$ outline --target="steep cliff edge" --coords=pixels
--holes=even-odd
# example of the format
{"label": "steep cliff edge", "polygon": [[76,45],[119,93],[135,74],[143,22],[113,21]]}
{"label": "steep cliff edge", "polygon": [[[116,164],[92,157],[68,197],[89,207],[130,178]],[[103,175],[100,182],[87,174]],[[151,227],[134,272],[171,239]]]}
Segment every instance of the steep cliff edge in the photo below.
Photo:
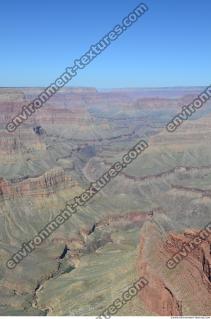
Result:
{"label": "steep cliff edge", "polygon": [[196,236],[198,232],[193,230],[186,231],[182,234],[167,233],[154,222],[147,221],[142,229],[141,233],[138,266],[138,270],[140,274],[148,279],[149,285],[140,292],[140,297],[148,310],[157,315],[167,316],[184,315],[204,315],[211,312],[210,300],[211,296],[210,268],[211,264],[210,251],[210,238],[206,239],[201,245],[192,251],[176,265],[174,269],[169,269],[166,265],[167,261],[192,239]]}

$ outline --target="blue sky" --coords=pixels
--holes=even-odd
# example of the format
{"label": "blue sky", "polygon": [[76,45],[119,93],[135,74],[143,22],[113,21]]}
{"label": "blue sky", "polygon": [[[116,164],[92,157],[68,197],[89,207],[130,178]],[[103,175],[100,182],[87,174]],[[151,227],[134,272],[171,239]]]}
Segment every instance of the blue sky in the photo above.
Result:
{"label": "blue sky", "polygon": [[[196,1],[190,0],[150,0],[145,2],[149,7],[149,11],[111,45],[89,65],[78,74],[69,84],[75,86],[93,86],[99,88],[126,87],[148,87],[206,85],[210,84],[210,61],[211,43],[210,39],[211,21],[211,0]],[[74,60],[84,54],[92,44],[96,43],[141,2],[134,0],[59,0],[9,0],[1,1],[0,20],[0,37],[1,41],[0,60],[1,73],[0,86],[47,86],[61,74],[67,66],[71,66]]]}

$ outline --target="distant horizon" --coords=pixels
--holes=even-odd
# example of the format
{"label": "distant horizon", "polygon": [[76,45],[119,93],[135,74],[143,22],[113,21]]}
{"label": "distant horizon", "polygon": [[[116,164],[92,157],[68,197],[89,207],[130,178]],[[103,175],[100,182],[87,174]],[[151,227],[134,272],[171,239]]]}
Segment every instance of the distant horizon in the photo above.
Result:
{"label": "distant horizon", "polygon": [[[164,0],[158,2],[150,0],[143,1],[148,8],[147,12],[131,25],[117,39],[113,41],[94,59],[75,75],[69,83],[76,87],[86,87],[88,82],[90,87],[102,89],[107,88],[148,88],[202,86],[208,86],[210,82],[210,56],[211,44],[209,40],[211,2],[210,0],[202,0],[199,6],[198,2],[177,0],[170,1]],[[106,35],[110,34],[114,27],[119,25],[141,3],[137,0],[123,1],[118,0],[114,1],[109,0],[105,2],[95,0],[88,2],[81,0],[76,1],[62,0],[59,3],[55,1],[28,1],[24,0],[16,1],[9,0],[2,2],[0,15],[1,51],[0,56],[1,72],[0,87],[46,87],[70,67],[102,39]]]}
{"label": "distant horizon", "polygon": [[[149,89],[181,89],[179,88],[194,89],[207,87],[209,86],[209,82],[207,85],[199,85],[175,86],[152,86],[146,87],[142,86],[138,87],[111,87],[103,88],[91,86],[66,86],[60,89],[60,91],[64,90],[65,89],[75,89],[79,88],[83,89],[87,89],[106,90],[129,90],[144,89],[142,90]],[[0,86],[0,89],[20,88],[44,88],[48,86]]]}

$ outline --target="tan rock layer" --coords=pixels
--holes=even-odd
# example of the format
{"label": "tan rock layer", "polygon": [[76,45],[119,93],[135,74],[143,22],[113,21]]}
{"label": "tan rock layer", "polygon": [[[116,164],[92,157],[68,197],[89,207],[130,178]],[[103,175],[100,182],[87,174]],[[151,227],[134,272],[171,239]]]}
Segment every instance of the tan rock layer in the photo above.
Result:
{"label": "tan rock layer", "polygon": [[0,198],[5,200],[6,199],[10,199],[14,198],[18,196],[20,197],[29,196],[48,196],[53,193],[54,193],[57,187],[64,187],[67,185],[73,185],[74,183],[71,178],[66,176],[63,169],[53,169],[48,171],[44,174],[38,177],[32,178],[28,178],[20,182],[16,183],[11,183],[2,178],[0,180]]}

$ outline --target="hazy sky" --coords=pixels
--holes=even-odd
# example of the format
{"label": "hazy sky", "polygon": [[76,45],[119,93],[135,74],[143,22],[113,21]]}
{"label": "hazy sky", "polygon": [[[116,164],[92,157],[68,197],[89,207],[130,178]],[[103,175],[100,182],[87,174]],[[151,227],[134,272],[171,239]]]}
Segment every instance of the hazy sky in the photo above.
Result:
{"label": "hazy sky", "polygon": [[[92,86],[100,88],[123,87],[179,86],[192,85],[210,85],[211,42],[210,38],[211,24],[211,0],[201,0],[200,2],[191,0],[149,0],[144,2],[149,6],[149,11],[141,18],[118,39],[114,42],[88,66],[79,72],[77,76],[68,84],[75,86]],[[51,0],[2,0],[0,14],[0,36],[1,42],[0,59],[1,73],[0,86],[47,86],[52,82],[69,66],[107,33],[141,2],[134,0],[64,0],[57,1]]]}

